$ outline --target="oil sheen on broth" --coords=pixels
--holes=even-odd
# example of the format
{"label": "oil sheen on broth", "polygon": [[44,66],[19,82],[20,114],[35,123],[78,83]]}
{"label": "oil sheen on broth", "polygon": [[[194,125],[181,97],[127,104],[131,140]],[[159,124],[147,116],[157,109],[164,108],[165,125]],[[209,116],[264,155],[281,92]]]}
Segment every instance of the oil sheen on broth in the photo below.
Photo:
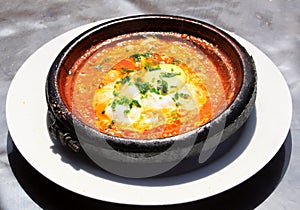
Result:
{"label": "oil sheen on broth", "polygon": [[119,36],[93,47],[74,64],[67,82],[72,83],[71,102],[72,112],[81,120],[88,125],[104,133],[115,136],[138,139],[162,138],[172,136],[192,130],[206,123],[215,117],[227,107],[229,100],[225,96],[221,77],[216,69],[216,64],[211,61],[205,52],[192,42],[186,39],[186,35],[174,33],[136,33]]}

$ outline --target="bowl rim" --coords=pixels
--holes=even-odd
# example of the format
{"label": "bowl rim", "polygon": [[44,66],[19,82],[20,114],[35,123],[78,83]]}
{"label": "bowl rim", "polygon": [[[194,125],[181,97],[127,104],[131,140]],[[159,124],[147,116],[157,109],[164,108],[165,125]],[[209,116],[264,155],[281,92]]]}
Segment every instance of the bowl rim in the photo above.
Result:
{"label": "bowl rim", "polygon": [[[192,136],[196,134],[197,136],[201,133],[207,133],[211,127],[220,122],[225,120],[226,125],[231,124],[242,112],[252,97],[253,92],[256,92],[256,82],[257,76],[254,61],[243,46],[235,39],[222,29],[209,23],[188,17],[162,14],[145,14],[141,15],[127,16],[106,21],[95,26],[85,31],[70,41],[60,52],[51,66],[47,77],[46,86],[46,97],[49,110],[53,113],[56,119],[59,119],[61,125],[65,128],[70,129],[76,125],[76,129],[87,131],[89,136],[92,136],[119,144],[134,144],[147,146],[151,145],[155,146],[158,142],[160,145],[176,141],[185,141],[187,137]],[[59,75],[60,66],[63,62],[65,57],[68,56],[70,50],[92,34],[103,28],[126,21],[145,20],[145,21],[149,19],[172,19],[178,21],[187,22],[198,25],[214,32],[221,36],[234,48],[236,53],[239,55],[243,73],[242,82],[239,90],[236,96],[228,107],[218,115],[206,123],[189,131],[173,136],[163,138],[143,139],[139,139],[113,136],[97,130],[89,126],[75,116],[66,106],[59,92],[57,79]],[[241,100],[247,93],[249,100],[247,101]],[[60,114],[56,113],[58,108],[60,110]],[[249,81],[250,85],[244,83]],[[231,115],[231,120],[227,117]],[[52,104],[56,104],[55,108]],[[79,135],[77,131],[75,135]],[[200,141],[205,140],[200,138]]]}

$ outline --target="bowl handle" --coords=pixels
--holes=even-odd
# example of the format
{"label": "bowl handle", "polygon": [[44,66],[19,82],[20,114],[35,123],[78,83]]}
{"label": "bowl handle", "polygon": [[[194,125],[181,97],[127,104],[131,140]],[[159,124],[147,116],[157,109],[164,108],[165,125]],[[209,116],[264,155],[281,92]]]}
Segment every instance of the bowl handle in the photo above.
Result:
{"label": "bowl handle", "polygon": [[59,140],[63,146],[67,146],[73,150],[75,152],[79,152],[81,147],[79,142],[76,137],[75,139],[69,132],[63,130],[63,126],[59,126],[57,121],[50,110],[48,110],[48,117],[49,115],[48,121],[49,119],[48,129],[51,136],[52,137]]}

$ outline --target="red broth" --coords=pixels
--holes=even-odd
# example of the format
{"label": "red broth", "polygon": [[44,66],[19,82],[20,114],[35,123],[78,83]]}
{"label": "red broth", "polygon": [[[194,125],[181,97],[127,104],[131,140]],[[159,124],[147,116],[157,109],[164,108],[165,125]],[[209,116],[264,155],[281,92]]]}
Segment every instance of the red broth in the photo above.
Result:
{"label": "red broth", "polygon": [[232,80],[233,68],[228,58],[216,47],[201,39],[182,34],[170,33],[145,32],[123,35],[98,44],[89,50],[74,64],[67,77],[66,86],[71,87],[65,95],[68,106],[74,115],[91,127],[109,135],[138,139],[162,138],[177,135],[194,129],[210,121],[227,108],[237,93],[239,87]]}

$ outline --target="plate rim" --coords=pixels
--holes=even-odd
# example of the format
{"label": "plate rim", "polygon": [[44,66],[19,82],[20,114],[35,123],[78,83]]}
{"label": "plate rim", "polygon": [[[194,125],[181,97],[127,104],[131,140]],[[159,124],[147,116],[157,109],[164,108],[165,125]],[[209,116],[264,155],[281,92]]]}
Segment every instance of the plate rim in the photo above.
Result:
{"label": "plate rim", "polygon": [[[60,41],[68,43],[71,39],[70,37],[79,35],[82,31],[109,20],[103,20],[83,25],[62,34],[43,45],[30,56],[19,69],[11,83],[8,91],[6,103],[6,118],[9,131],[15,144],[24,158],[38,171],[44,176],[60,186],[82,195],[96,199],[116,203],[142,205],[154,205],[177,204],[203,199],[217,194],[236,186],[251,177],[267,164],[278,151],[283,143],[288,133],[290,127],[292,116],[292,105],[290,92],[282,74],[272,61],[261,51],[249,42],[242,38],[230,32],[226,32],[228,33],[240,42],[253,57],[255,62],[257,61],[261,62],[263,61],[268,63],[269,67],[273,67],[272,71],[277,71],[277,76],[281,79],[283,91],[288,102],[284,104],[288,111],[285,112],[286,116],[284,128],[281,134],[281,139],[284,135],[284,138],[280,140],[268,155],[264,162],[259,164],[254,171],[232,183],[230,187],[227,184],[215,191],[213,190],[205,196],[199,197],[196,196],[192,197],[185,197],[185,199],[161,202],[160,199],[156,201],[149,200],[144,202],[123,199],[121,198],[117,201],[108,197],[104,197],[100,198],[99,195],[94,195],[95,191],[86,189],[80,190],[69,185],[72,183],[63,183],[56,178],[50,177],[38,163],[33,161],[27,150],[25,149],[22,141],[20,141],[18,136],[16,133],[17,129],[14,124],[16,117],[12,112],[12,104],[16,101],[11,97],[15,94],[18,78],[21,77],[27,66],[33,63],[38,56],[44,56],[48,55],[44,52],[47,47],[51,47]],[[174,187],[179,187],[185,189],[185,185],[180,186],[176,185],[167,187],[174,189]],[[259,71],[258,73],[258,95],[260,91],[259,86],[260,82]],[[80,174],[91,178],[90,176],[80,171],[76,171]],[[106,183],[105,180],[102,180],[105,185],[113,183]],[[197,181],[192,182],[194,183],[189,183],[188,186],[196,183]],[[51,56],[54,61],[56,54]],[[59,52],[58,46],[55,51]],[[46,103],[46,99],[43,99],[44,103]],[[259,106],[258,101],[255,106]],[[130,185],[125,185],[125,187],[130,187]],[[228,168],[224,168],[223,170],[228,170]],[[119,187],[113,186],[117,189]],[[23,96],[18,96],[22,98]],[[43,128],[45,129],[45,124]],[[22,103],[24,102],[18,101]]]}

